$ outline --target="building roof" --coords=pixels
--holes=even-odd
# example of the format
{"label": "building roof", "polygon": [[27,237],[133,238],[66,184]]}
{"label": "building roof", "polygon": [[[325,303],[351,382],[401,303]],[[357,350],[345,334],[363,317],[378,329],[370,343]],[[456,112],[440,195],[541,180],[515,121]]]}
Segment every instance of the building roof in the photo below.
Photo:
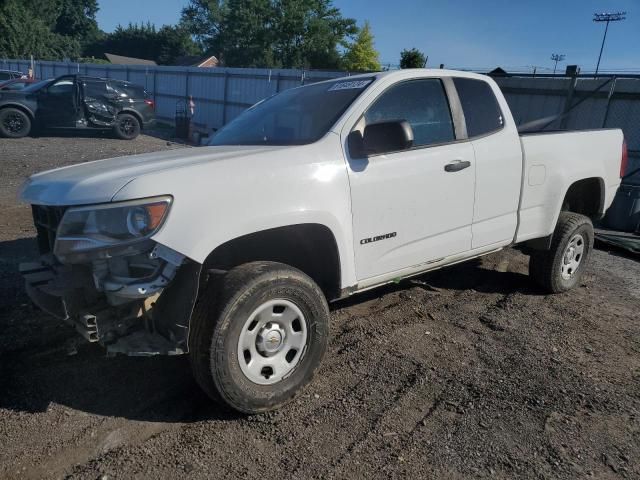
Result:
{"label": "building roof", "polygon": [[105,53],[105,57],[113,64],[122,65],[157,65],[155,61],[151,60],[142,59],[131,57],[122,56],[109,53]]}
{"label": "building roof", "polygon": [[218,59],[214,56],[203,57],[199,56],[180,56],[182,57],[177,57],[173,64],[176,66],[188,66],[204,68],[210,68],[218,66]]}
{"label": "building roof", "polygon": [[496,77],[506,77],[511,75],[505,70],[500,67],[498,67],[487,73],[489,76]]}

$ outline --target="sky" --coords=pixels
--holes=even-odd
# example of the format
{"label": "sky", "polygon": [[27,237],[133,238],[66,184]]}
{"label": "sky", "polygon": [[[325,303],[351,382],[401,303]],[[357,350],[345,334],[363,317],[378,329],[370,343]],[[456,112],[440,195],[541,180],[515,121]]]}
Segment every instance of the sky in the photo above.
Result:
{"label": "sky", "polygon": [[[361,26],[366,19],[370,22],[382,64],[398,65],[400,52],[405,48],[417,48],[429,56],[428,66],[436,67],[443,63],[450,68],[486,69],[501,66],[509,70],[525,70],[537,65],[539,73],[554,67],[550,57],[552,53],[566,54],[566,60],[559,65],[578,64],[584,71],[595,70],[605,25],[592,22],[594,12],[628,11],[627,20],[610,25],[600,70],[640,70],[640,0],[404,0],[334,0],[334,4],[348,17],[356,19]],[[177,23],[186,0],[99,0],[100,10],[97,17],[100,28],[108,32],[120,24],[151,22],[158,26]]]}

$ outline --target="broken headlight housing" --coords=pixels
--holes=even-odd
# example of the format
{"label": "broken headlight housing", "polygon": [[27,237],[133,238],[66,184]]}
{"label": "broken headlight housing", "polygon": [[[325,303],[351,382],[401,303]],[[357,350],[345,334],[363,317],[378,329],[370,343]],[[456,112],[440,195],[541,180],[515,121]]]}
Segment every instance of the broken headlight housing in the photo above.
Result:
{"label": "broken headlight housing", "polygon": [[54,249],[54,254],[62,263],[76,263],[122,255],[131,255],[143,252],[152,247],[151,236],[159,230],[166,219],[172,199],[169,195],[138,200],[73,208],[69,208],[65,213],[58,227]]}

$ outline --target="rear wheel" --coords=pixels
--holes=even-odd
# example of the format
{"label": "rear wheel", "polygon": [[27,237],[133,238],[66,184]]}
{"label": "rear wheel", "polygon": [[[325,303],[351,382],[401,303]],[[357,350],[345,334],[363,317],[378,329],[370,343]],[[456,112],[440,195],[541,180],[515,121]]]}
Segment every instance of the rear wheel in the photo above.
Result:
{"label": "rear wheel", "polygon": [[117,116],[114,130],[115,135],[120,139],[129,140],[135,139],[139,134],[141,130],[141,126],[138,118],[131,114],[123,113]]}
{"label": "rear wheel", "polygon": [[0,110],[0,134],[5,137],[12,138],[19,138],[27,136],[31,130],[31,121],[28,115],[22,111],[14,108],[7,108]]}
{"label": "rear wheel", "polygon": [[549,293],[558,293],[567,291],[579,284],[589,259],[594,241],[593,225],[590,219],[584,215],[568,212],[561,212],[553,237],[551,248],[547,251],[534,251],[530,257],[529,270],[530,276]]}
{"label": "rear wheel", "polygon": [[232,269],[222,278],[209,284],[193,315],[189,342],[191,362],[195,378],[209,396],[240,412],[252,414],[276,409],[290,400],[311,380],[323,357],[327,346],[329,329],[329,313],[327,303],[320,288],[303,272],[283,264],[272,262],[253,262]]}

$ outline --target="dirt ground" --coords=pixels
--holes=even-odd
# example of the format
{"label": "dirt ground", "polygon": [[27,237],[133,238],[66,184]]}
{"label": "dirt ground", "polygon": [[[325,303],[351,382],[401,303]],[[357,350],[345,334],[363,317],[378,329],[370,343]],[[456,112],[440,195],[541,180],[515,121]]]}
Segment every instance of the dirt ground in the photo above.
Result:
{"label": "dirt ground", "polygon": [[263,478],[439,478],[640,478],[640,264],[637,259],[614,251],[596,250],[583,284],[571,293],[546,297],[527,278],[527,257],[513,249],[371,292],[332,306],[332,341],[327,357],[313,383],[290,406],[273,414],[245,417],[222,412],[206,398],[193,381],[186,358],[106,358],[100,346],[81,343],[70,328],[44,315],[28,303],[16,266],[36,253],[29,206],[16,204],[15,192],[26,175],[48,168],[107,157],[170,148],[165,141],[143,136],[131,143],[107,138],[32,138],[0,141],[0,478]]}

